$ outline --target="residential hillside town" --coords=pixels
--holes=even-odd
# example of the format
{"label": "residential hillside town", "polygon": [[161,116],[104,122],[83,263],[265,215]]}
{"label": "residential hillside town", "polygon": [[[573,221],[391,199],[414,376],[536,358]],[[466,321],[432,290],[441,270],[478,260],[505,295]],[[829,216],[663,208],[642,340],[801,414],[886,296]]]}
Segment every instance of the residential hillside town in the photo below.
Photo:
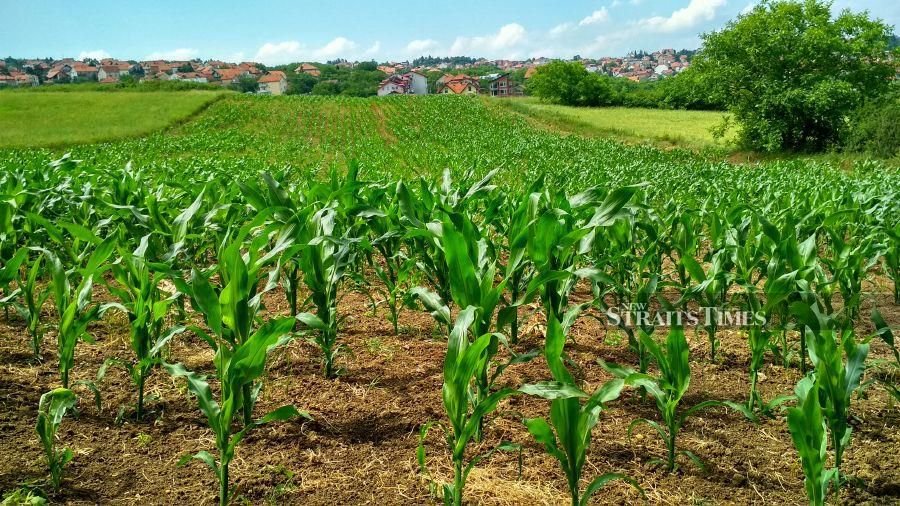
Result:
{"label": "residential hillside town", "polygon": [[[363,74],[366,85],[354,93],[363,95],[430,94],[484,94],[500,97],[523,95],[525,82],[539,67],[554,60],[547,58],[533,58],[526,60],[489,60],[484,58],[427,56],[404,62],[352,62],[338,60],[322,63],[309,62],[273,67],[253,62],[238,63],[198,59],[186,61],[153,60],[141,61],[113,59],[18,59],[10,57],[0,61],[0,87],[29,87],[91,82],[106,84],[170,81],[230,87],[239,91],[268,95],[297,94],[336,91],[356,72]],[[655,52],[634,51],[623,57],[609,57],[590,59],[576,56],[567,61],[578,61],[590,72],[638,82],[655,81],[677,74],[688,67],[693,51],[664,49]]]}

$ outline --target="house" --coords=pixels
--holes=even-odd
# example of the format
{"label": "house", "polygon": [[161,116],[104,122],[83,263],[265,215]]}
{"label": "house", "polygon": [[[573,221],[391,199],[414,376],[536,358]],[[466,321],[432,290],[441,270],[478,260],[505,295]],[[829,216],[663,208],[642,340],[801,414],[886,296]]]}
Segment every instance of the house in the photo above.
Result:
{"label": "house", "polygon": [[46,79],[49,81],[58,82],[70,82],[73,72],[72,67],[68,64],[58,64],[60,65],[55,65],[48,71]]}
{"label": "house", "polygon": [[462,74],[458,75],[448,75],[441,76],[437,83],[437,94],[454,94],[458,95],[469,94],[477,94],[479,90],[479,85],[476,79]]}
{"label": "house", "polygon": [[[104,82],[110,82],[109,79],[110,79],[114,82],[118,81],[122,72],[118,65],[101,65],[97,72],[97,77],[99,81]],[[125,72],[127,73],[127,69]]]}
{"label": "house", "polygon": [[395,74],[391,75],[380,83],[377,93],[378,96],[383,96],[395,94],[403,94],[426,95],[428,92],[428,86],[427,79],[423,74],[416,72],[409,72],[404,74]]}
{"label": "house", "polygon": [[287,90],[287,79],[285,73],[281,71],[272,71],[258,79],[259,88],[258,93],[272,95],[283,95]]}
{"label": "house", "polygon": [[386,66],[382,65],[377,67],[377,70],[381,71],[388,75],[390,75],[395,74],[396,70],[393,66]]}
{"label": "house", "polygon": [[305,74],[309,75],[313,77],[319,77],[321,73],[318,68],[308,63],[303,63],[295,69],[295,73],[300,74]]}
{"label": "house", "polygon": [[235,68],[230,68],[226,69],[215,69],[212,74],[225,85],[238,83],[241,78],[248,76],[251,74],[246,70]]}
{"label": "house", "polygon": [[247,71],[251,75],[257,76],[262,74],[263,72],[258,68],[258,64],[251,62],[242,62],[236,67]]}
{"label": "house", "polygon": [[72,66],[72,70],[71,77],[76,78],[80,80],[97,80],[98,74],[98,68],[91,65],[77,63]]}
{"label": "house", "polygon": [[483,77],[483,81],[485,81],[487,85],[487,90],[490,96],[499,97],[508,97],[512,95],[512,87],[508,73],[502,74],[491,74]]}
{"label": "house", "polygon": [[9,75],[0,75],[0,87],[22,87],[39,86],[39,81],[37,76],[16,71],[12,71]]}
{"label": "house", "polygon": [[174,71],[169,78],[169,80],[178,81],[182,81],[202,83],[206,83],[210,80],[207,75],[197,72],[182,72]]}

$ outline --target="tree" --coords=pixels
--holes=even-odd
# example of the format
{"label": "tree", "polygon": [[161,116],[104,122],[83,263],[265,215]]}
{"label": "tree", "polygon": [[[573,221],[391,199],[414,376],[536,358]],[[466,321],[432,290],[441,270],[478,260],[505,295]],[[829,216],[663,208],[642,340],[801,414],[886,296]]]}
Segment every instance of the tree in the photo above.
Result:
{"label": "tree", "polygon": [[311,94],[316,95],[335,95],[339,94],[341,90],[339,84],[333,81],[320,81],[314,85],[311,91]]}
{"label": "tree", "polygon": [[309,74],[301,73],[298,74],[294,73],[288,74],[288,89],[287,94],[309,94],[317,82],[317,79]]}
{"label": "tree", "polygon": [[527,84],[532,94],[544,100],[565,105],[577,105],[579,94],[578,86],[582,79],[589,74],[579,62],[571,62],[555,61],[538,68]]}
{"label": "tree", "polygon": [[882,21],[870,19],[867,13],[855,13],[845,10],[832,20],[831,3],[821,0],[791,1],[785,0],[771,1],[767,0],[731,22],[722,31],[703,34],[703,47],[693,61],[694,70],[710,92],[712,102],[722,101],[740,124],[743,142],[750,148],[772,151],[781,149],[796,150],[821,150],[836,143],[846,125],[848,115],[866,99],[877,96],[886,89],[895,70],[886,53],[891,30]]}
{"label": "tree", "polygon": [[259,86],[257,81],[255,77],[249,76],[240,77],[238,82],[231,85],[232,89],[242,93],[254,93],[258,90]]}
{"label": "tree", "polygon": [[613,97],[613,91],[607,79],[593,73],[588,72],[581,63],[556,61],[538,68],[535,74],[528,83],[529,90],[534,95],[545,100],[566,105],[594,106],[611,105]]}
{"label": "tree", "polygon": [[177,68],[178,72],[186,73],[191,72],[194,70],[191,64],[189,63],[185,63],[179,67]]}

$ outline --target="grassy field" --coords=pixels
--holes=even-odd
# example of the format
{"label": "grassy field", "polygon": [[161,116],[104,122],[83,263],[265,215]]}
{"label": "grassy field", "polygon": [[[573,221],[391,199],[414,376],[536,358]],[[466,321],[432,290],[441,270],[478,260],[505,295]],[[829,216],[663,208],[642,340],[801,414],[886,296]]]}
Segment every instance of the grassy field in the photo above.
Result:
{"label": "grassy field", "polygon": [[666,147],[672,146],[699,149],[710,147],[730,147],[735,137],[734,129],[730,130],[724,139],[714,139],[712,129],[721,123],[725,114],[720,112],[650,109],[619,107],[589,108],[545,104],[531,98],[509,100],[502,105],[555,128],[585,135],[611,137],[634,143],[649,143]]}
{"label": "grassy field", "polygon": [[0,93],[0,147],[47,147],[96,142],[145,135],[190,117],[200,111],[213,100],[220,96],[218,92],[193,91],[185,92],[113,93],[85,92],[57,93]]}

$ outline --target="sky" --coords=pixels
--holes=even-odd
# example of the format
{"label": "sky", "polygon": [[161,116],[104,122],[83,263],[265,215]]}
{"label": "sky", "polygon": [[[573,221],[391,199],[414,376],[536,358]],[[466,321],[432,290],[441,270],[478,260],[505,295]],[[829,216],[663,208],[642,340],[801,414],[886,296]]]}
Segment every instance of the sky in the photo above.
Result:
{"label": "sky", "polygon": [[[194,58],[260,62],[272,65],[303,61],[323,61],[341,58],[352,60],[402,61],[422,55],[525,59],[533,57],[567,58],[577,54],[587,58],[623,55],[633,49],[698,48],[699,34],[723,28],[730,19],[751,8],[758,0],[451,0],[444,2],[380,2],[368,0],[313,1],[301,0],[159,0],[147,1],[67,0],[0,0],[0,56],[101,58],[186,60]],[[834,0],[833,9],[866,10],[891,25],[900,27],[900,0]]]}

